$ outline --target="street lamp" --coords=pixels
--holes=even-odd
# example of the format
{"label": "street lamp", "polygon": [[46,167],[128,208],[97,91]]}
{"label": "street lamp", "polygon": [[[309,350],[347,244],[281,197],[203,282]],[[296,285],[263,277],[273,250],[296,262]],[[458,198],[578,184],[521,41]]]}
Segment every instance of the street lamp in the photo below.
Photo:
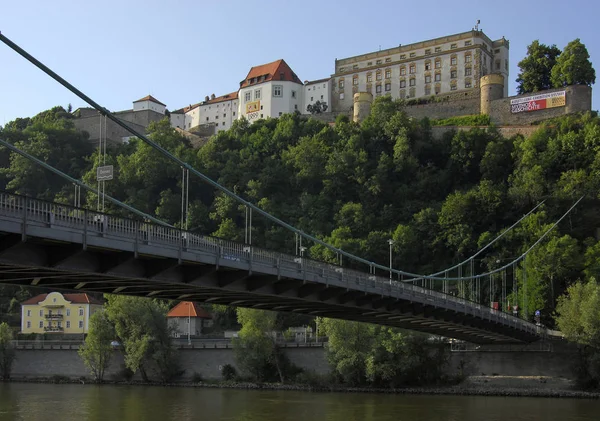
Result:
{"label": "street lamp", "polygon": [[390,285],[392,282],[392,245],[394,244],[394,240],[390,239],[388,239],[389,249],[389,258],[390,258],[389,262],[390,276]]}
{"label": "street lamp", "polygon": [[300,256],[303,257],[304,253],[305,252],[307,248],[303,246],[300,246]]}
{"label": "street lamp", "polygon": [[191,345],[191,310],[192,302],[188,302],[188,345]]}

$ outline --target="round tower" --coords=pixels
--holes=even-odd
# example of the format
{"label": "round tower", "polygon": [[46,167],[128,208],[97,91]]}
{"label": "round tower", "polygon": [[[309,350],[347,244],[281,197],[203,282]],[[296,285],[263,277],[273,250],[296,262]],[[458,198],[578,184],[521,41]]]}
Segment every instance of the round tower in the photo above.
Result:
{"label": "round tower", "polygon": [[500,74],[489,74],[480,78],[480,114],[485,114],[490,115],[491,109],[491,101],[503,98],[504,96],[504,77]]}
{"label": "round tower", "polygon": [[360,123],[370,114],[371,106],[373,99],[373,94],[366,92],[359,92],[354,94],[353,100],[354,104],[353,111],[353,122]]}

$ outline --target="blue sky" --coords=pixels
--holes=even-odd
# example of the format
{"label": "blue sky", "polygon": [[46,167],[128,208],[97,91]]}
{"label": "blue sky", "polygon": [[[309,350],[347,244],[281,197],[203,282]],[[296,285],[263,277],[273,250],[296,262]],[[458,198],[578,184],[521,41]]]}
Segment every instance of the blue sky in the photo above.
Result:
{"label": "blue sky", "polygon": [[[302,80],[324,78],[333,73],[335,59],[470,30],[480,18],[480,27],[492,39],[506,37],[510,42],[510,67],[509,94],[515,94],[517,64],[525,55],[527,45],[534,39],[563,48],[572,39],[579,38],[586,44],[600,81],[600,39],[597,35],[600,2],[580,0],[563,1],[509,0],[494,2],[480,0],[411,2],[395,0],[363,1],[302,1],[174,0],[105,0],[101,2],[54,0],[4,0],[0,11],[0,31],[102,105],[113,111],[131,108],[131,102],[150,93],[173,110],[199,101],[212,93],[219,95],[235,91],[251,66],[284,58]],[[30,116],[56,105],[79,107],[86,104],[0,42],[0,126],[15,118]],[[598,109],[600,94],[598,88],[594,93],[593,109]]]}

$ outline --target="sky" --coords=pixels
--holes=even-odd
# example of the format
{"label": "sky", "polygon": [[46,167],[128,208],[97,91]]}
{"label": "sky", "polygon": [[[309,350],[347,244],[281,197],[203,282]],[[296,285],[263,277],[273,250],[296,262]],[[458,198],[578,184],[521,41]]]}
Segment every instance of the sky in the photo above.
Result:
{"label": "sky", "polygon": [[[263,0],[256,2],[232,0],[104,0],[100,2],[63,0],[0,0],[0,32],[110,111],[130,109],[133,101],[150,94],[174,110],[203,100],[205,96],[213,93],[217,96],[236,91],[251,67],[283,58],[303,81],[328,77],[334,72],[334,60],[471,30],[479,18],[481,29],[493,40],[504,37],[510,41],[509,95],[516,94],[517,63],[525,56],[527,45],[537,38],[544,44],[556,44],[560,49],[577,37],[586,45],[600,82],[600,39],[597,35],[600,2],[593,0],[506,0],[494,2],[481,0],[410,2],[401,0],[357,1],[304,0],[300,2]],[[28,117],[57,105],[79,107],[86,104],[5,45],[0,42],[0,126],[18,117]],[[600,89],[594,91],[592,109],[598,109],[600,93]]]}

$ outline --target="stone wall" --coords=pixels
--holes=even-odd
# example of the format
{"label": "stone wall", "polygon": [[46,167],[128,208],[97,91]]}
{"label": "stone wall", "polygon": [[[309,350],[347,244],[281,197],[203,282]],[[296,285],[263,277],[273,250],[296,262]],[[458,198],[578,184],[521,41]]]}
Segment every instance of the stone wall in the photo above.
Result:
{"label": "stone wall", "polygon": [[[457,372],[461,362],[467,375],[537,376],[547,376],[573,378],[570,366],[574,353],[572,349],[564,347],[555,347],[554,352],[541,351],[533,349],[513,352],[493,348],[477,351],[460,351],[451,353],[449,372]],[[55,375],[62,375],[75,378],[83,376],[90,378],[90,372],[84,365],[76,349],[18,350],[13,370],[13,377],[49,377]],[[184,348],[179,350],[181,367],[185,370],[183,378],[190,378],[195,372],[205,378],[220,379],[222,365],[229,364],[236,367],[233,348],[198,348],[192,349]],[[285,348],[285,352],[292,362],[299,367],[322,374],[329,372],[325,349],[321,347],[292,347]],[[115,351],[111,364],[106,373],[107,379],[113,379],[124,366],[123,357],[120,351]]]}
{"label": "stone wall", "polygon": [[410,116],[417,119],[421,119],[426,117],[430,119],[442,119],[459,116],[479,114],[480,105],[480,101],[479,97],[472,96],[470,98],[458,100],[437,102],[427,104],[419,105],[406,106],[404,110]]}
{"label": "stone wall", "polygon": [[511,113],[510,101],[514,99],[535,95],[536,93],[510,97],[492,101],[490,107],[490,118],[494,124],[503,125],[525,125],[568,114],[587,111],[591,110],[592,88],[582,85],[575,85],[563,88],[544,91],[538,93],[548,93],[566,90],[566,106],[546,109],[531,112]]}

